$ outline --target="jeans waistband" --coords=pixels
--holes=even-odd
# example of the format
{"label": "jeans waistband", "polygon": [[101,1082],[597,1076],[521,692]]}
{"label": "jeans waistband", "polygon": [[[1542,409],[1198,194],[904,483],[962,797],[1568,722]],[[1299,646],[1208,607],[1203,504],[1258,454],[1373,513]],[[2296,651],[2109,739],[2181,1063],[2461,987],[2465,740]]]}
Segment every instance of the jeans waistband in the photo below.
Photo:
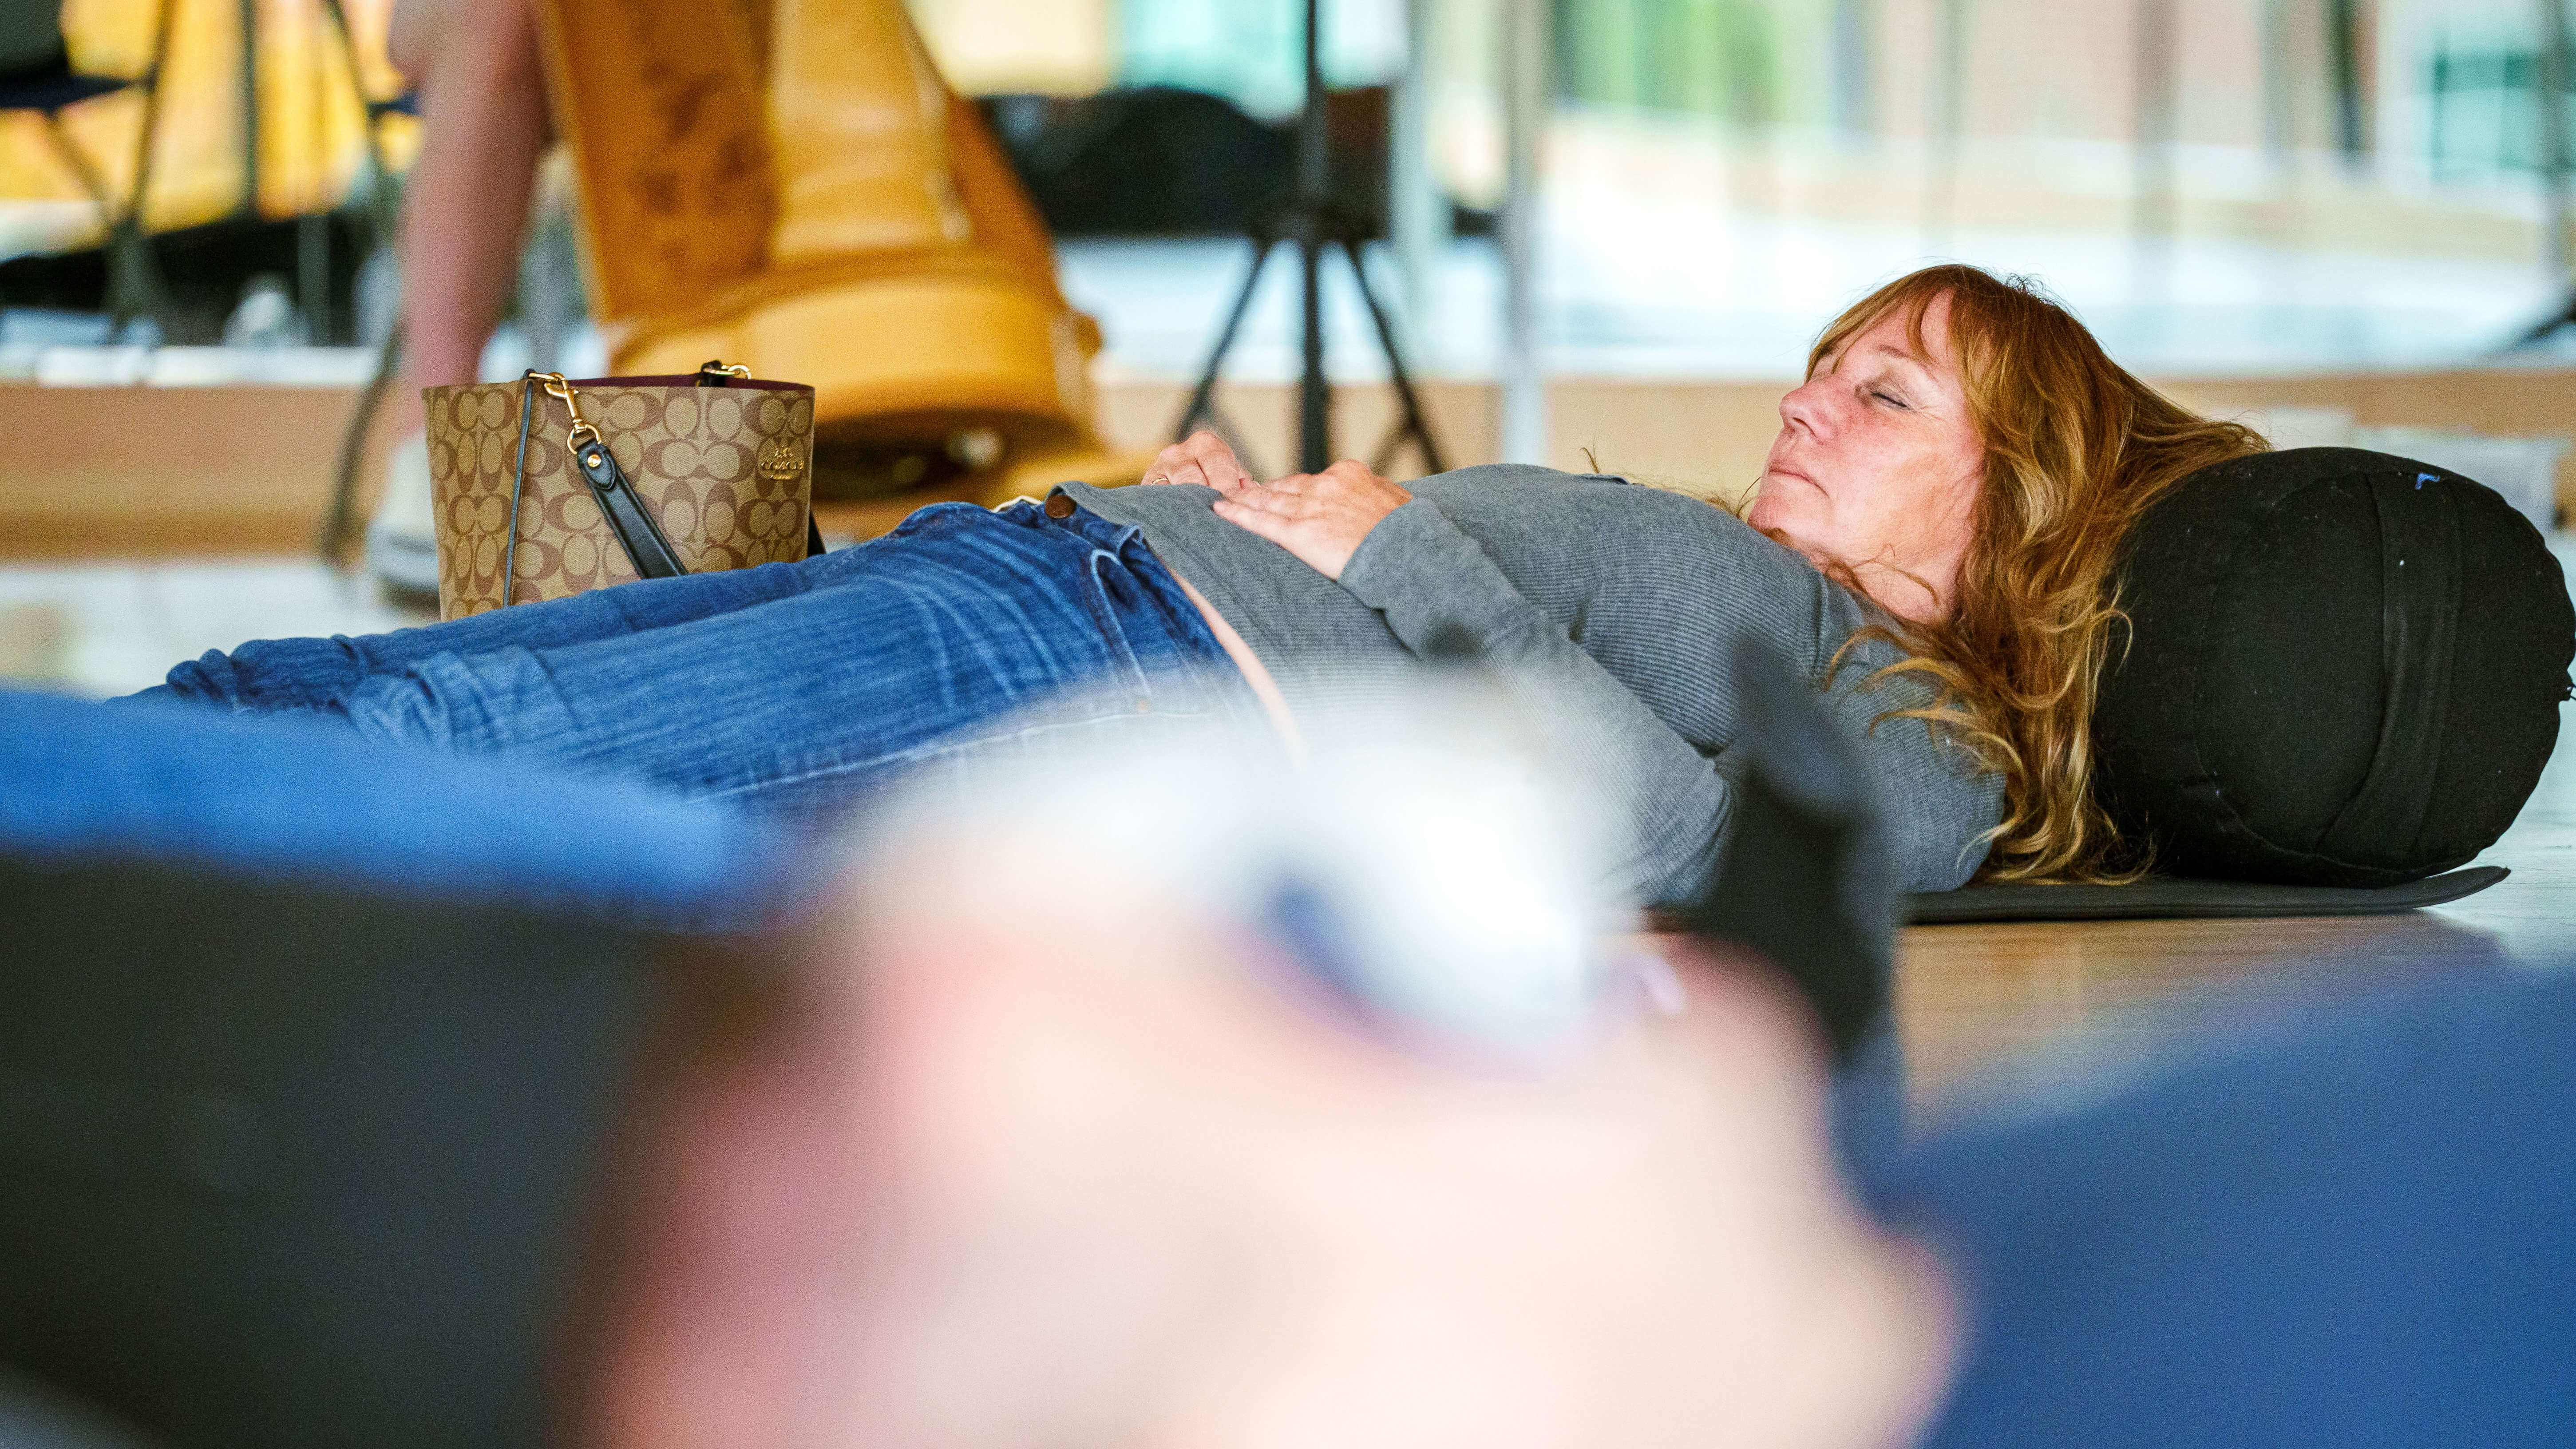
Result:
{"label": "jeans waistband", "polygon": [[1197,606],[1191,602],[1166,564],[1153,551],[1140,526],[1113,521],[1087,509],[1060,489],[1052,491],[1045,500],[1017,499],[994,511],[1021,526],[1058,529],[1076,536],[1119,559],[1160,594],[1166,594],[1212,647],[1216,642]]}
{"label": "jeans waistband", "polygon": [[1158,633],[1186,659],[1194,672],[1203,671],[1252,698],[1249,684],[1179,580],[1153,550],[1140,527],[1107,519],[1086,509],[1060,489],[1042,501],[1022,497],[988,511],[966,503],[933,504],[917,511],[894,529],[895,536],[987,519],[1010,526],[1070,536],[1114,560],[1149,603]]}
{"label": "jeans waistband", "polygon": [[1056,530],[1073,535],[1117,559],[1156,604],[1175,643],[1181,645],[1194,662],[1228,685],[1228,693],[1242,695],[1237,704],[1248,704],[1265,723],[1268,719],[1238,665],[1220,642],[1197,601],[1183,588],[1178,577],[1152,548],[1141,527],[1108,519],[1087,509],[1060,488],[1041,500],[1020,498],[992,510],[1000,518],[1023,527]]}

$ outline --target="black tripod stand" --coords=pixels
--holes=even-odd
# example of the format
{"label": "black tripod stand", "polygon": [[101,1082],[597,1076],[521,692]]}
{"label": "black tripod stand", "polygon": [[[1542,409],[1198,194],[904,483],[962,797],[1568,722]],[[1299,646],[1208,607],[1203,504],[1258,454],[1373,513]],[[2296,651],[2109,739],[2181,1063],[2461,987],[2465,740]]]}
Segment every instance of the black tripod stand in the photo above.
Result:
{"label": "black tripod stand", "polygon": [[1320,64],[1319,0],[1306,0],[1304,45],[1305,95],[1298,125],[1297,182],[1287,198],[1249,229],[1254,261],[1174,433],[1177,442],[1202,421],[1211,421],[1232,440],[1238,432],[1216,409],[1213,396],[1220,372],[1269,258],[1282,241],[1296,246],[1302,281],[1302,360],[1299,388],[1299,471],[1317,473],[1334,462],[1330,431],[1330,385],[1325,376],[1320,280],[1324,255],[1336,247],[1347,260],[1389,366],[1401,414],[1373,457],[1371,468],[1382,473],[1409,439],[1419,448],[1427,472],[1446,471],[1443,456],[1424,418],[1385,312],[1369,282],[1361,248],[1367,233],[1366,221],[1331,197],[1329,143],[1325,90]]}

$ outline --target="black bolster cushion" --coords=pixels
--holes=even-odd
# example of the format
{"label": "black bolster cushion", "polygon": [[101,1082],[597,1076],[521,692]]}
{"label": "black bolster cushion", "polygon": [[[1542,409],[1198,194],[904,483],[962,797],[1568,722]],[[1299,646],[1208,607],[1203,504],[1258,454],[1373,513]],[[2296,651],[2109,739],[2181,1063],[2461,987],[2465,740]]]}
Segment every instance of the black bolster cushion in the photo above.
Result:
{"label": "black bolster cushion", "polygon": [[2311,448],[2248,456],[2195,472],[2147,514],[2127,542],[2120,598],[2131,624],[2106,668],[2094,719],[2098,798],[2123,830],[2152,843],[2161,873],[2303,885],[2378,887],[2418,879],[2465,863],[2501,835],[2532,791],[2556,741],[2576,629],[2562,570],[2533,526],[2494,491],[2444,469],[2362,449]]}

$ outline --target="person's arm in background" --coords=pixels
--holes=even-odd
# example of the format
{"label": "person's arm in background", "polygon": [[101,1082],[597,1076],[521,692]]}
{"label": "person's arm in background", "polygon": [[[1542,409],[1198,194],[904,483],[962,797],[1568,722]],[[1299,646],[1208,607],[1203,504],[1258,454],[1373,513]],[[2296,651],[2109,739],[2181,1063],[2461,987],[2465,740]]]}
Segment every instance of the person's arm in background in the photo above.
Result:
{"label": "person's arm in background", "polygon": [[480,355],[513,287],[539,160],[553,136],[544,93],[540,41],[531,0],[400,0],[393,15],[390,42],[393,60],[419,90],[424,127],[422,148],[406,184],[400,242],[405,329],[405,408],[416,418],[418,388],[474,382]]}

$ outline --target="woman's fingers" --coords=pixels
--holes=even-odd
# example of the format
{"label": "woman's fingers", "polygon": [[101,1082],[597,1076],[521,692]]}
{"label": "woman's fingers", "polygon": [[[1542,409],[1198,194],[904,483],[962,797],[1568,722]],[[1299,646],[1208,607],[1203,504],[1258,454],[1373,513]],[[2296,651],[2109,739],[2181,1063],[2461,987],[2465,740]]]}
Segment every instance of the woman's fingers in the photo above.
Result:
{"label": "woman's fingers", "polygon": [[1254,484],[1229,445],[1213,431],[1203,430],[1161,450],[1141,480],[1146,485],[1176,484],[1205,486],[1225,495]]}
{"label": "woman's fingers", "polygon": [[1313,516],[1323,508],[1323,501],[1313,495],[1282,487],[1275,481],[1269,484],[1247,484],[1219,501],[1282,519],[1295,519]]}
{"label": "woman's fingers", "polygon": [[1285,500],[1262,485],[1254,485],[1218,499],[1213,506],[1216,513],[1232,521],[1243,522],[1254,517],[1285,522],[1290,518],[1284,508]]}
{"label": "woman's fingers", "polygon": [[1233,495],[1246,489],[1269,489],[1272,493],[1290,496],[1334,496],[1380,481],[1356,460],[1343,460],[1320,474],[1291,474],[1265,484],[1249,476],[1229,444],[1212,430],[1203,430],[1161,450],[1141,481],[1146,484],[1185,484],[1208,487],[1222,494]]}
{"label": "woman's fingers", "polygon": [[[1218,515],[1237,526],[1284,547],[1292,547],[1291,533],[1297,526],[1295,521],[1269,508],[1248,502],[1241,496],[1219,498],[1213,506]],[[1261,491],[1257,488],[1243,490],[1244,495]]]}
{"label": "woman's fingers", "polygon": [[1201,430],[1183,444],[1198,460],[1209,485],[1221,492],[1230,493],[1253,482],[1228,443],[1213,431]]}
{"label": "woman's fingers", "polygon": [[1146,482],[1168,482],[1210,487],[1221,493],[1230,493],[1251,482],[1229,445],[1213,431],[1203,430],[1163,450],[1156,460],[1156,471],[1161,477],[1149,472]]}
{"label": "woman's fingers", "polygon": [[1346,495],[1373,485],[1386,486],[1365,465],[1355,460],[1345,460],[1335,463],[1320,473],[1287,475],[1263,486],[1288,495],[1327,497]]}
{"label": "woman's fingers", "polygon": [[1148,475],[1146,482],[1203,486],[1212,486],[1200,458],[1190,451],[1186,444],[1177,444],[1164,450],[1157,460],[1155,472]]}
{"label": "woman's fingers", "polygon": [[1160,450],[1141,478],[1141,483],[1145,485],[1161,485],[1175,482],[1174,470],[1189,459],[1180,444],[1173,444]]}
{"label": "woman's fingers", "polygon": [[1409,492],[1354,462],[1344,462],[1318,475],[1290,475],[1266,484],[1248,484],[1217,500],[1215,510],[1221,518],[1280,545],[1327,577],[1338,579],[1358,546],[1379,521],[1411,498]]}

